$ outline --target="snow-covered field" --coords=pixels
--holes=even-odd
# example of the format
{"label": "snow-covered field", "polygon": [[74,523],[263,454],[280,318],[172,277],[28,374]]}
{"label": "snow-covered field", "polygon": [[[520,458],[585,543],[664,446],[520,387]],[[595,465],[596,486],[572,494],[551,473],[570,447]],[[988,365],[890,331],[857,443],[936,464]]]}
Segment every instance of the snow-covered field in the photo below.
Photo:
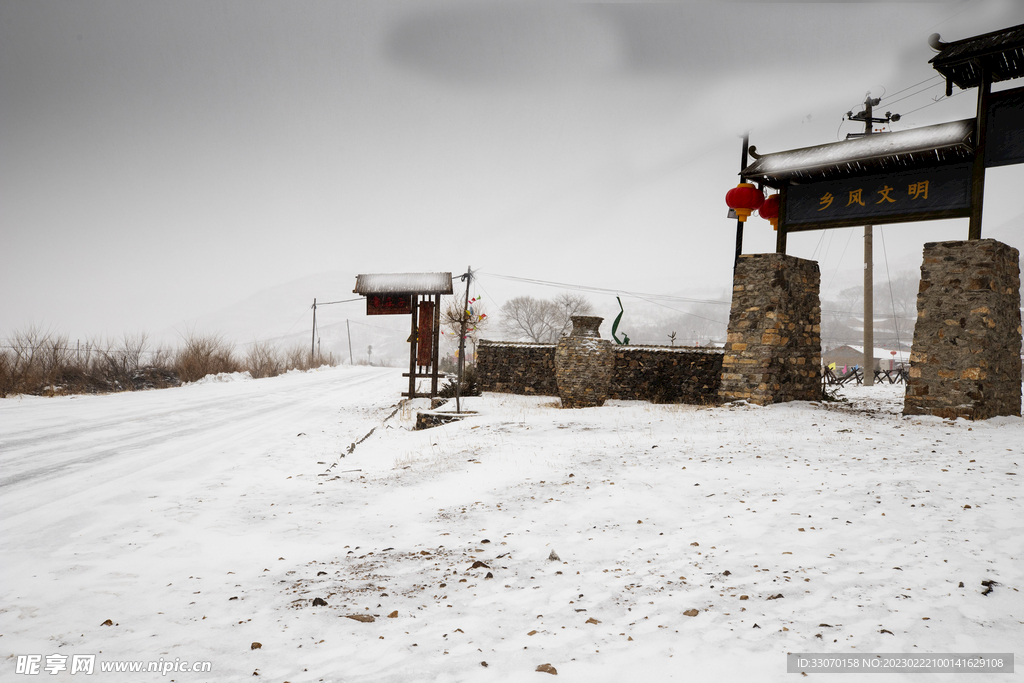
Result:
{"label": "snow-covered field", "polygon": [[[901,387],[847,389],[849,403],[703,407],[617,402],[596,409],[560,410],[556,399],[493,394],[467,401],[477,416],[432,430],[410,431],[417,406],[397,408],[403,381],[398,370],[343,367],[261,380],[230,378],[161,391],[48,399],[27,397],[0,400],[0,680],[221,681],[235,680],[312,681],[546,681],[545,663],[566,681],[762,681],[803,679],[786,671],[786,652],[1022,652],[1024,630],[1024,511],[1019,495],[1024,424],[1019,417],[976,422],[900,417]],[[100,665],[121,662],[211,662],[208,673],[101,673]],[[46,672],[47,655],[93,655],[96,673]],[[19,655],[42,655],[40,674],[16,674]],[[869,680],[922,680],[918,674],[875,674]],[[1018,674],[986,674],[970,680],[1018,680]],[[822,680],[857,681],[861,676],[809,674]],[[955,675],[933,674],[928,680],[958,680]]]}

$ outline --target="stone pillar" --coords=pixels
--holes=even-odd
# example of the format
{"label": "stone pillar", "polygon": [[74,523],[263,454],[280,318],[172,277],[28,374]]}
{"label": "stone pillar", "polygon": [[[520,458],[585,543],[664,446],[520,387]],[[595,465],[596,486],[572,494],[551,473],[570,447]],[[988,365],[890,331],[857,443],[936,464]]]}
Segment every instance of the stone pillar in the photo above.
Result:
{"label": "stone pillar", "polygon": [[798,400],[817,400],[821,398],[820,302],[819,298],[820,276],[817,262],[782,254],[741,255],[735,269],[733,295],[719,394],[724,401],[743,399],[761,405]]}
{"label": "stone pillar", "polygon": [[608,397],[614,366],[614,354],[611,342],[600,338],[599,327],[604,318],[589,316],[572,316],[573,329],[570,335],[561,339],[556,346],[554,362],[558,392],[563,408],[577,408],[601,406]]}
{"label": "stone pillar", "polygon": [[924,247],[913,344],[903,415],[932,415],[944,418],[986,419],[1001,415],[1021,416],[1021,359],[1020,270],[1018,250],[995,240],[980,240],[927,243]]}

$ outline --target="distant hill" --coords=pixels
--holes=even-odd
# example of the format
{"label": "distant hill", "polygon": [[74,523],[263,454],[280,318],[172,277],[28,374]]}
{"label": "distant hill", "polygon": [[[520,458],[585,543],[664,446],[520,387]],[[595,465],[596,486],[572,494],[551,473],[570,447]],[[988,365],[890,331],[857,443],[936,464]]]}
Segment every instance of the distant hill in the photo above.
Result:
{"label": "distant hill", "polygon": [[[217,334],[239,345],[239,351],[254,341],[271,341],[282,349],[298,345],[309,348],[312,335],[312,303],[317,300],[317,324],[321,353],[330,353],[347,362],[349,358],[349,341],[346,320],[350,320],[352,356],[356,363],[365,362],[368,357],[375,363],[388,361],[400,366],[408,353],[409,318],[405,316],[366,316],[364,300],[353,292],[356,273],[334,271],[314,274],[263,290],[212,313],[187,321],[180,327],[174,327],[161,331],[156,338],[172,344],[191,331],[197,334]],[[358,298],[350,303],[327,303]],[[367,350],[370,345],[373,350],[368,356]]]}

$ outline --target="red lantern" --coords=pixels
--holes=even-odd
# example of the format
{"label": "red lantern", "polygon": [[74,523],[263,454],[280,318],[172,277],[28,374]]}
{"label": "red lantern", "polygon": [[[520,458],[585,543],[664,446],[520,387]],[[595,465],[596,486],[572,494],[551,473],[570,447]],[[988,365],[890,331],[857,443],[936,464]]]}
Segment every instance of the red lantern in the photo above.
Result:
{"label": "red lantern", "polygon": [[734,210],[739,221],[744,222],[751,213],[761,207],[764,201],[763,193],[750,183],[741,182],[737,187],[730,190],[726,195],[726,202],[729,207]]}
{"label": "red lantern", "polygon": [[759,210],[759,215],[771,222],[773,229],[777,230],[780,208],[780,194],[772,194],[765,199]]}

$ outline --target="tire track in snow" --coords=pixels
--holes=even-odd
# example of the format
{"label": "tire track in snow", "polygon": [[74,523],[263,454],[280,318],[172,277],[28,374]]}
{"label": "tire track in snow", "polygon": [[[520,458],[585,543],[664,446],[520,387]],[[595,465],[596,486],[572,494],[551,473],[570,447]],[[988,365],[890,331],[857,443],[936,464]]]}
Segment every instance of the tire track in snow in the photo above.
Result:
{"label": "tire track in snow", "polygon": [[[350,377],[310,377],[312,384],[295,387],[292,382],[276,387],[247,387],[243,397],[234,392],[211,400],[197,400],[187,393],[159,396],[160,405],[148,410],[137,410],[127,424],[123,419],[80,420],[75,426],[52,432],[47,427],[40,436],[20,440],[21,448],[11,449],[12,440],[5,439],[0,464],[7,476],[0,478],[0,492],[41,483],[64,476],[82,476],[94,465],[101,465],[115,457],[142,459],[138,466],[147,467],[157,456],[193,450],[190,443],[205,436],[218,438],[203,440],[203,451],[226,440],[234,440],[243,434],[252,439],[255,434],[289,419],[299,421],[310,408],[329,403],[342,410],[356,406],[363,407],[366,385],[390,381],[392,377],[376,372]],[[61,419],[59,408],[44,417],[44,421]],[[167,398],[182,405],[167,410]],[[99,407],[94,403],[89,406],[94,411]],[[40,460],[49,458],[47,463],[40,465]]]}
{"label": "tire track in snow", "polygon": [[[98,419],[83,415],[70,425],[64,424],[56,428],[49,428],[42,435],[37,428],[29,428],[0,435],[0,453],[41,445],[50,448],[57,442],[80,436],[84,428],[93,431],[119,428],[130,422],[148,422],[154,419],[177,415],[187,412],[203,411],[224,405],[231,401],[236,401],[240,396],[233,396],[206,399],[199,402],[193,401],[182,407],[154,412],[152,408],[137,407],[129,414],[124,414],[112,419]],[[345,384],[346,390],[379,380],[378,374],[351,378]],[[115,396],[123,400],[129,398],[148,398],[154,395],[149,392],[126,392],[92,397],[101,400],[107,396]],[[247,398],[257,399],[273,395],[260,385],[255,386],[249,385],[246,390]],[[190,386],[153,390],[157,392],[188,390]],[[81,409],[88,410],[96,408],[96,404],[88,404]],[[6,466],[9,462],[4,458],[1,463]]]}

